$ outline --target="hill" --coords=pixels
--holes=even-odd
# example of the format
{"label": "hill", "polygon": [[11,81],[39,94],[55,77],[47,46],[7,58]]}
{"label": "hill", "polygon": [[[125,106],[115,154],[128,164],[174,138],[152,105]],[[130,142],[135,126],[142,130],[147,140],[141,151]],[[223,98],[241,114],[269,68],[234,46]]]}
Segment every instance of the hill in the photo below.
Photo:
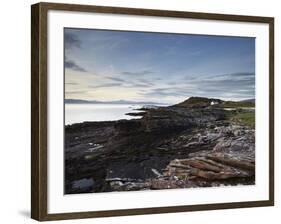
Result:
{"label": "hill", "polygon": [[218,99],[214,98],[196,97],[191,97],[186,100],[180,103],[173,105],[173,107],[178,107],[197,108],[204,108],[212,106],[220,107],[229,108],[255,107],[255,99],[252,99],[240,101],[225,101]]}
{"label": "hill", "polygon": [[178,104],[174,105],[175,106],[180,107],[197,108],[203,108],[207,107],[211,105],[218,105],[222,103],[223,101],[219,99],[210,98],[200,97],[190,97],[190,98]]}

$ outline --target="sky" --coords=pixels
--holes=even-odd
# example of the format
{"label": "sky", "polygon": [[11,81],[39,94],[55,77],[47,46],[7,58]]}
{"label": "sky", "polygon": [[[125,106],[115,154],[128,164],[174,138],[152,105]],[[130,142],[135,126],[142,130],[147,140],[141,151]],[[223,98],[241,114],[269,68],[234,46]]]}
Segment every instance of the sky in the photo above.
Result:
{"label": "sky", "polygon": [[255,98],[255,39],[250,37],[236,37],[180,34],[118,31],[65,28],[64,33],[65,59],[65,99],[72,99],[94,100],[105,101],[123,100],[138,101],[151,101],[170,104],[181,102],[192,96],[219,98],[225,100],[241,100]]}

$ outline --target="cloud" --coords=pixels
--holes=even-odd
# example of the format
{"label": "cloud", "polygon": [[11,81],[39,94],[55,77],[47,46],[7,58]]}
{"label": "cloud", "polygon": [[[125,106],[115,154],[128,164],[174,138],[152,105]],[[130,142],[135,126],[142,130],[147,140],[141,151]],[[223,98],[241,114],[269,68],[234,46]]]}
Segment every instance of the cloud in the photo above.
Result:
{"label": "cloud", "polygon": [[120,78],[114,77],[107,77],[107,79],[108,79],[119,82],[125,82],[125,80]]}
{"label": "cloud", "polygon": [[197,79],[190,83],[196,83],[200,84],[201,87],[207,89],[216,89],[221,91],[224,90],[226,91],[231,90],[239,91],[240,90],[245,90],[254,89],[255,83],[255,74],[253,73],[231,73],[233,74],[228,74],[218,75],[202,79],[203,80]]}
{"label": "cloud", "polygon": [[224,74],[213,76],[213,78],[219,78],[232,79],[232,78],[236,79],[251,78],[249,77],[253,78],[255,75],[255,73],[246,73],[248,72],[242,73],[243,72],[239,73],[234,73],[228,74]]}
{"label": "cloud", "polygon": [[151,87],[151,85],[149,84],[141,83],[143,84],[139,83],[141,84],[132,84],[131,87],[145,87],[143,88],[147,87]]}
{"label": "cloud", "polygon": [[88,71],[86,70],[80,66],[76,64],[77,63],[71,60],[65,59],[65,63],[64,64],[65,68],[70,69],[75,71],[86,72]]}
{"label": "cloud", "polygon": [[127,78],[126,80],[121,78],[115,77],[105,77],[110,80],[115,81],[115,82],[110,85],[113,85],[114,83],[114,86],[122,85],[125,88],[145,88],[152,87],[154,85],[151,81],[144,79],[129,79]]}
{"label": "cloud", "polygon": [[83,94],[89,92],[87,91],[67,91],[65,92],[67,96],[68,95],[79,94]]}
{"label": "cloud", "polygon": [[146,79],[137,79],[136,82],[137,80],[139,84],[145,84],[149,86],[153,86],[155,84],[151,81]]}
{"label": "cloud", "polygon": [[143,70],[141,71],[132,72],[128,71],[124,71],[120,74],[127,75],[136,75],[134,76],[139,75],[145,75],[153,73],[153,71],[145,70]]}
{"label": "cloud", "polygon": [[170,96],[177,97],[182,97],[189,96],[194,94],[194,89],[180,88],[172,88],[169,87],[165,88],[156,88],[146,91],[145,91],[141,93],[140,94],[145,97],[172,97]]}
{"label": "cloud", "polygon": [[218,81],[219,80],[241,80],[250,79],[254,79],[255,75],[255,73],[243,72],[239,72],[241,73],[235,73],[223,74],[207,76],[198,75],[197,77],[196,75],[188,76],[184,77],[184,80],[189,81],[199,81],[206,80],[204,81],[210,80],[210,81],[214,80]]}
{"label": "cloud", "polygon": [[80,48],[81,46],[81,42],[80,40],[75,34],[71,33],[65,32],[64,37],[65,48],[68,49],[72,49],[76,47],[76,48]]}
{"label": "cloud", "polygon": [[190,84],[197,84],[206,85],[206,87],[218,86],[223,87],[229,85],[234,85],[238,84],[243,86],[253,84],[255,84],[255,73],[244,73],[240,72],[242,73],[235,73],[225,74],[206,76],[199,76],[185,77],[184,80]]}
{"label": "cloud", "polygon": [[197,79],[192,79],[182,83],[180,82],[167,82],[167,87],[150,89],[139,94],[145,97],[165,97],[171,96],[180,97],[199,96],[210,97],[225,98],[240,99],[255,98],[255,73],[233,73],[231,74],[216,75],[207,77],[199,77],[199,75]]}
{"label": "cloud", "polygon": [[179,83],[175,81],[168,81],[170,82],[166,82],[170,85],[177,85]]}
{"label": "cloud", "polygon": [[64,84],[69,85],[73,85],[71,86],[78,85],[78,83],[74,82],[67,82]]}
{"label": "cloud", "polygon": [[100,88],[113,87],[122,85],[119,83],[104,83],[106,84],[94,85],[90,85],[87,87],[92,88],[96,88],[94,89]]}

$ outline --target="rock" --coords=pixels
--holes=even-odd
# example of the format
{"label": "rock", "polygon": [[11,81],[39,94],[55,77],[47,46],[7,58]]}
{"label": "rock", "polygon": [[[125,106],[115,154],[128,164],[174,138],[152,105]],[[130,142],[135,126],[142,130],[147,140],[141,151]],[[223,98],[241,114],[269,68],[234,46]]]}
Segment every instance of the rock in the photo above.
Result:
{"label": "rock", "polygon": [[112,181],[110,182],[110,186],[113,190],[117,190],[121,188],[124,184],[123,182],[119,181]]}
{"label": "rock", "polygon": [[207,158],[211,159],[214,161],[224,164],[241,169],[252,171],[256,170],[255,169],[255,160],[252,158],[246,157],[246,158],[238,156],[234,156],[229,154],[223,153],[225,154],[219,153],[212,153],[214,154],[207,155]]}
{"label": "rock", "polygon": [[167,189],[182,188],[183,186],[183,182],[176,180],[168,180],[160,179],[156,179],[151,181],[151,185],[150,188],[155,190],[158,189]]}
{"label": "rock", "polygon": [[[254,159],[241,157],[234,154],[217,153],[212,151],[208,151],[210,152],[199,153],[191,155],[191,158],[182,159],[178,159],[172,160],[164,170],[164,175],[167,177],[172,177],[176,176],[186,181],[189,180],[193,180],[193,182],[196,182],[195,178],[199,178],[199,182],[201,182],[201,178],[205,179],[209,181],[216,180],[224,180],[236,178],[240,178],[237,183],[241,184],[248,181],[247,178],[250,179],[254,178],[255,164]],[[244,178],[243,181],[241,178]]]}
{"label": "rock", "polygon": [[[127,120],[123,120],[103,122],[86,122],[78,124],[68,125],[65,128],[65,193],[120,191],[198,187],[206,187],[245,184],[255,184],[255,130],[229,119],[229,115],[240,112],[226,111],[221,106],[221,101],[213,99],[192,98],[182,104],[166,107],[145,108],[145,112],[135,113],[142,118]],[[95,181],[92,187],[78,192],[71,183],[86,178]],[[211,102],[218,102],[211,106]]]}
{"label": "rock", "polygon": [[152,168],[151,170],[156,176],[157,177],[161,177],[163,175],[159,173],[156,169]]}
{"label": "rock", "polygon": [[109,183],[110,189],[108,190],[113,191],[125,191],[142,190],[150,188],[151,184],[148,182],[144,182],[140,180],[129,179],[125,178],[124,179],[120,178],[111,178],[113,179],[109,179],[105,180]]}
{"label": "rock", "polygon": [[83,191],[84,190],[89,188],[91,189],[94,184],[94,181],[92,179],[88,179],[84,178],[83,179],[74,181],[72,182],[72,186],[74,189],[78,189]]}

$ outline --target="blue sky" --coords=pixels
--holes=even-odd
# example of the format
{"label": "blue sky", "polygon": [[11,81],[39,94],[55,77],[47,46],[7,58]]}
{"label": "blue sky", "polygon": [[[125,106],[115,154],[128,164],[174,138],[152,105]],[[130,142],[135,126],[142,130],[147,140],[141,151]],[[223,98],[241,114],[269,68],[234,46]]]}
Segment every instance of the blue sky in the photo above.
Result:
{"label": "blue sky", "polygon": [[181,102],[191,96],[198,96],[219,98],[227,100],[241,100],[255,97],[255,38],[196,35],[115,31],[84,29],[71,29],[65,28],[64,40],[65,46],[65,98],[108,101],[117,100],[152,101],[171,104]]}

